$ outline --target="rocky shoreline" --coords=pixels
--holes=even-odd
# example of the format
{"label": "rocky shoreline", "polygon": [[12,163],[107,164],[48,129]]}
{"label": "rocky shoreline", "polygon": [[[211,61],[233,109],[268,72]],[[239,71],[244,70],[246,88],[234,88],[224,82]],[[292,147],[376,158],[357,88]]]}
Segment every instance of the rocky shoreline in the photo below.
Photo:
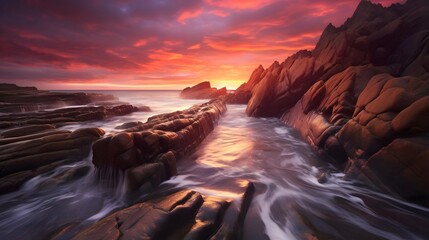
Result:
{"label": "rocky shoreline", "polygon": [[[117,189],[120,183],[125,183],[127,191],[131,194],[137,191],[148,193],[164,181],[177,174],[176,160],[191,153],[214,128],[221,115],[226,111],[225,98],[215,98],[203,104],[195,105],[187,110],[152,116],[145,122],[127,122],[115,128],[122,130],[106,137],[102,128],[85,128],[72,131],[57,129],[63,126],[101,120],[115,116],[127,115],[143,109],[126,104],[113,106],[108,103],[104,106],[91,106],[71,107],[54,110],[30,111],[31,105],[20,108],[22,112],[18,113],[18,109],[10,110],[11,113],[0,116],[0,194],[6,194],[17,190],[28,180],[53,170],[63,165],[84,160],[92,151],[92,161],[96,169],[98,182]],[[241,228],[227,229],[221,228],[223,216],[232,202],[227,199],[218,199],[185,189],[179,192],[146,201],[116,212],[82,231],[77,225],[72,224],[58,230],[53,239],[62,239],[66,238],[85,239],[89,237],[96,239],[105,239],[107,233],[110,238],[116,237],[115,232],[122,236],[145,236],[157,239],[163,239],[186,235],[186,239],[198,239],[216,234],[224,238],[235,239]],[[41,192],[44,187],[56,186],[79,179],[88,174],[91,168],[83,164],[65,171],[61,171],[49,177],[38,187]],[[254,190],[254,186],[250,183],[243,191],[242,210],[234,212],[237,226],[242,224]],[[40,95],[39,91],[32,88],[24,88],[12,86],[17,96],[21,93]],[[37,103],[39,109],[56,105],[46,100]],[[160,224],[136,225],[133,221],[148,221]],[[122,227],[116,229],[115,219],[120,219]],[[121,172],[113,175],[123,178],[111,177],[114,171]],[[100,98],[111,99],[98,94]],[[54,96],[47,92],[42,95]],[[10,87],[7,93],[12,94]]]}

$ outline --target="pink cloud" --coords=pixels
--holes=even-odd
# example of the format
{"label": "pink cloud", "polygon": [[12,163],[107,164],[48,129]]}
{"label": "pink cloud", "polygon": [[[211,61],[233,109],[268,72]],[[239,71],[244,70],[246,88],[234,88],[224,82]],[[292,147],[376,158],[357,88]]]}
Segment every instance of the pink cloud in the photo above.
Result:
{"label": "pink cloud", "polygon": [[[252,70],[260,64],[268,66],[275,60],[281,61],[301,48],[311,50],[315,45],[321,33],[328,23],[338,26],[351,16],[360,0],[305,0],[301,1],[287,0],[197,0],[177,1],[173,0],[157,1],[119,0],[100,5],[91,0],[85,1],[67,0],[61,1],[33,0],[31,1],[8,1],[3,3],[0,18],[0,81],[12,82],[40,86],[44,88],[84,88],[86,83],[89,88],[153,88],[157,86],[161,88],[178,89],[205,80],[211,81],[214,86],[220,87],[224,85],[236,87],[247,80]],[[375,0],[386,6],[402,0]]]}

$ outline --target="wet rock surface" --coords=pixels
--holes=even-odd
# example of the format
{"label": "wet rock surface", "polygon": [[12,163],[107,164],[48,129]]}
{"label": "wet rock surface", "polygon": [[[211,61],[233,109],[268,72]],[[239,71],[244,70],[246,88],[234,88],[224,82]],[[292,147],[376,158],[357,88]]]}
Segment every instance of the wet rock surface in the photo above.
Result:
{"label": "wet rock surface", "polygon": [[86,129],[80,129],[72,132],[68,131],[51,129],[27,135],[6,137],[0,138],[0,193],[2,194],[17,190],[23,183],[32,178],[54,169],[59,166],[72,162],[81,160],[89,154],[91,143],[97,139],[104,135],[104,131],[97,128],[88,128]]}
{"label": "wet rock surface", "polygon": [[342,167],[350,176],[358,175],[411,200],[429,200],[428,179],[423,173],[429,171],[429,165],[422,159],[427,158],[428,123],[429,69],[427,63],[429,44],[428,1],[412,0],[403,5],[395,4],[387,8],[362,0],[353,16],[340,27],[327,26],[314,51],[301,51],[288,58],[282,63],[275,62],[267,69],[259,68],[252,74],[251,81],[254,85],[246,111],[248,115],[264,117],[270,116],[281,117],[283,122],[296,128],[315,150],[331,159],[336,165]]}
{"label": "wet rock surface", "polygon": [[0,106],[0,111],[10,112],[0,116],[0,193],[7,193],[19,189],[23,183],[34,177],[50,171],[62,165],[82,160],[90,153],[92,143],[104,135],[104,130],[97,128],[84,128],[73,131],[60,130],[57,128],[65,125],[100,120],[115,116],[122,116],[140,110],[132,105],[71,107],[48,111],[33,111],[58,105],[59,100],[61,105],[78,104],[85,104],[94,101],[116,99],[112,96],[99,94],[63,93],[56,93],[45,91],[40,91],[32,87],[21,87],[11,84],[0,84],[0,101],[13,103],[21,109],[11,107],[10,103],[5,109]]}
{"label": "wet rock surface", "polygon": [[[189,239],[201,240],[204,239],[240,239],[242,225],[253,195],[254,187],[252,183],[248,183],[244,190],[241,199],[223,199],[209,196],[190,190],[182,190],[175,193],[145,201],[115,212],[74,235],[73,239]],[[223,219],[228,210],[228,218],[236,224],[232,228],[225,228],[223,224]],[[239,208],[235,210],[235,206],[230,206],[232,201],[236,201]],[[63,232],[56,236],[59,240],[61,235],[66,237],[67,231]]]}
{"label": "wet rock surface", "polygon": [[156,186],[165,180],[176,174],[176,160],[194,150],[213,129],[220,116],[226,111],[226,106],[223,99],[213,99],[207,103],[194,106],[188,109],[171,113],[163,114],[150,117],[146,123],[136,122],[122,124],[119,128],[131,127],[113,135],[107,137],[95,142],[93,146],[93,163],[99,170],[100,178],[109,173],[113,169],[125,172],[129,190],[133,191],[142,188],[151,188]]}
{"label": "wet rock surface", "polygon": [[220,89],[214,88],[212,88],[210,82],[206,81],[198,84],[194,86],[183,89],[181,93],[180,92],[180,97],[186,99],[210,99],[222,96],[227,94],[227,89],[224,87]]}
{"label": "wet rock surface", "polygon": [[83,105],[95,102],[100,102],[117,100],[113,95],[109,95],[90,93],[73,93],[43,91],[33,87],[22,87],[12,84],[0,83],[0,112],[5,112],[9,113],[14,112],[19,112],[38,111],[51,108],[54,108],[72,105]]}

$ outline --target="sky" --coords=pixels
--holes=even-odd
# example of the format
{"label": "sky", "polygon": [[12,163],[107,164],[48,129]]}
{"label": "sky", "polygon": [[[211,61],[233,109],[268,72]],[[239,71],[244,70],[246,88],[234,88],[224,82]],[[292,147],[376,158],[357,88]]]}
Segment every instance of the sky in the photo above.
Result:
{"label": "sky", "polygon": [[[266,68],[275,60],[282,62],[290,55],[301,49],[312,50],[325,27],[330,23],[339,26],[352,15],[360,0],[354,0],[148,0],[15,0],[11,1],[0,0],[0,81],[50,90],[100,90],[104,89],[125,90],[181,89],[203,81],[210,81],[213,86],[234,89],[247,80],[254,69],[261,64]],[[386,6],[402,0],[372,0]]]}

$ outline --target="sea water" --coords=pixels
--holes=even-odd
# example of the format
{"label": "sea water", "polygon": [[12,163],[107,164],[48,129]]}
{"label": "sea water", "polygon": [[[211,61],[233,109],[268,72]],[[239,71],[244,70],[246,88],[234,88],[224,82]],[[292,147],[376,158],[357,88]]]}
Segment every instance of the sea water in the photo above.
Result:
{"label": "sea water", "polygon": [[[314,237],[321,239],[429,239],[429,209],[402,200],[380,192],[358,181],[345,178],[344,174],[318,157],[293,129],[286,126],[276,118],[250,118],[245,115],[245,105],[228,105],[228,110],[213,131],[192,154],[177,161],[178,174],[162,184],[160,190],[191,189],[206,195],[239,200],[243,184],[249,181],[254,183],[256,191],[244,223],[244,239],[310,239]],[[145,193],[128,200],[120,190],[112,192],[96,184],[90,153],[85,160],[73,164],[62,166],[49,173],[31,179],[18,191],[0,197],[0,234],[3,239],[46,239],[58,228],[72,224],[81,229],[113,211],[127,206],[143,198],[150,198],[151,193]],[[179,100],[177,91],[101,91],[117,96],[120,101],[149,106],[153,112],[139,112],[107,120],[63,127],[71,130],[83,127],[101,127],[107,130],[107,134],[117,131],[114,127],[128,121],[146,121],[149,116],[184,109],[206,100]],[[86,176],[75,181],[53,186],[44,184],[49,177],[64,170],[87,165],[92,170]],[[323,172],[331,172],[326,183],[319,183],[317,179]]]}

